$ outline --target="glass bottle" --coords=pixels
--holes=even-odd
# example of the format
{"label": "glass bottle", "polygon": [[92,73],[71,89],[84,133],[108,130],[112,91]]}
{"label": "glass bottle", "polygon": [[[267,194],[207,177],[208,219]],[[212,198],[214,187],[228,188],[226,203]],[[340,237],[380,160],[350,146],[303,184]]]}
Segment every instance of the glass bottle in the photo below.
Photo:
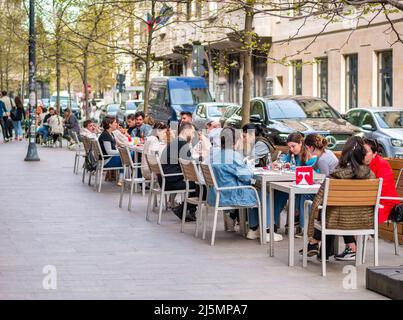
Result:
{"label": "glass bottle", "polygon": [[291,171],[295,171],[296,169],[296,163],[295,156],[293,153],[291,156],[290,165],[290,169]]}

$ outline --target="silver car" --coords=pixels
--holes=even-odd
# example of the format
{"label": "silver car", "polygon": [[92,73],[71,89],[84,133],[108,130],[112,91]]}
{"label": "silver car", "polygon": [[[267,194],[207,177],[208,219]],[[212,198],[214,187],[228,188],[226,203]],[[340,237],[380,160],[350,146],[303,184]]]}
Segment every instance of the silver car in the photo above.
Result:
{"label": "silver car", "polygon": [[192,116],[193,120],[193,124],[195,125],[197,129],[204,129],[209,121],[220,121],[221,118],[229,109],[234,110],[238,110],[239,106],[235,104],[231,103],[221,102],[206,102],[198,104]]}
{"label": "silver car", "polygon": [[394,157],[403,158],[403,108],[385,107],[375,107],[371,108],[357,108],[349,110],[345,115],[345,119],[351,123],[361,128],[365,137],[377,140],[380,145],[382,155],[388,157]]}

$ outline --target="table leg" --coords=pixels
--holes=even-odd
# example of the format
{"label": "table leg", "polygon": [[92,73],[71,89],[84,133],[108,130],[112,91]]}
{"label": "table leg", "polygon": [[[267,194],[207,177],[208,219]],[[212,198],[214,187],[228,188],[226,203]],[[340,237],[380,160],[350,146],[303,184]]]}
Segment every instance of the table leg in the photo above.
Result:
{"label": "table leg", "polygon": [[[137,165],[138,161],[138,152],[136,151],[134,151],[134,161]],[[133,169],[135,170],[135,174],[134,176],[137,180],[138,176],[138,169],[136,168],[137,169]],[[134,188],[134,192],[137,193],[138,191],[138,184],[136,183]]]}
{"label": "table leg", "polygon": [[288,232],[289,236],[289,266],[294,266],[294,230],[295,210],[295,195],[292,189],[291,190],[289,194],[289,228]]}
{"label": "table leg", "polygon": [[274,191],[270,185],[269,191],[270,207],[270,256],[273,257],[274,255]]}
{"label": "table leg", "polygon": [[266,213],[267,207],[266,209],[267,195],[267,184],[263,176],[262,178],[262,191],[261,189],[262,195],[262,204],[261,202],[262,210],[261,212],[262,216],[261,222],[262,220],[262,225],[260,226],[260,230],[261,244],[265,244],[267,243],[266,238],[266,232],[267,224]]}

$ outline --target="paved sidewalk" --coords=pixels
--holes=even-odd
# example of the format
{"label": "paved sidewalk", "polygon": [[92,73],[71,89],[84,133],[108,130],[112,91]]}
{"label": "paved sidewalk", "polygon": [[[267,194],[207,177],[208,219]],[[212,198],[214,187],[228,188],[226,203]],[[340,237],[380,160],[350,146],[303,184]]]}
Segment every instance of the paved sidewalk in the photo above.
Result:
{"label": "paved sidewalk", "polygon": [[[267,253],[267,247],[260,245],[258,241],[247,240],[234,233],[225,233],[221,222],[217,232],[216,245],[212,248],[208,242],[193,237],[194,223],[188,223],[184,234],[179,232],[180,226],[177,217],[170,213],[164,213],[162,226],[156,224],[157,214],[152,214],[152,222],[145,222],[146,197],[137,194],[134,199],[133,212],[128,212],[126,200],[123,209],[118,209],[119,189],[113,183],[105,183],[101,194],[93,191],[88,185],[81,183],[81,175],[74,175],[72,171],[74,152],[63,149],[50,149],[38,147],[41,162],[23,162],[27,146],[25,142],[7,144],[0,144],[0,299],[383,299],[383,297],[365,289],[365,266],[358,267],[358,289],[343,290],[343,267],[347,263],[335,262],[328,264],[328,278],[320,277],[320,264],[314,258],[306,270],[301,268],[300,259],[296,256],[296,267],[287,267],[287,240],[276,244],[276,257],[270,258]],[[380,240],[380,264],[397,265],[402,263],[401,257],[394,256],[392,244]],[[57,273],[57,290],[47,290],[43,288],[43,268],[48,265],[55,266]],[[368,247],[367,267],[372,261],[372,242]],[[301,240],[296,239],[296,248],[301,247]]]}

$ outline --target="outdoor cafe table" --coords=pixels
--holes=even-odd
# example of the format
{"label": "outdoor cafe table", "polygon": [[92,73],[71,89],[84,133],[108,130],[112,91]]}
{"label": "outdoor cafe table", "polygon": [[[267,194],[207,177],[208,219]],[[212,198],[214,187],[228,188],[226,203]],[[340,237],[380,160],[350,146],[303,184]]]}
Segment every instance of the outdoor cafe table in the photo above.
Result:
{"label": "outdoor cafe table", "polygon": [[[294,266],[294,229],[295,207],[295,196],[299,194],[316,194],[320,188],[320,184],[308,185],[301,185],[297,186],[294,181],[288,181],[286,182],[274,182],[270,183],[270,190],[269,188],[270,196],[270,257],[274,256],[274,205],[271,205],[275,202],[274,195],[274,191],[276,190],[284,192],[289,194],[289,209],[288,213],[289,233],[288,232],[289,240],[289,249],[288,266]],[[313,179],[322,181],[325,175],[321,175],[323,178],[318,178],[318,175]],[[308,230],[304,230],[305,233]]]}
{"label": "outdoor cafe table", "polygon": [[[295,181],[295,172],[289,171],[282,172],[273,170],[265,170],[261,168],[256,168],[254,171],[254,179],[261,181],[261,185],[262,187],[261,191],[262,195],[261,203],[262,209],[262,221],[263,227],[267,225],[266,213],[267,191],[267,186],[273,182],[291,181]],[[314,173],[314,180],[324,180],[326,176],[322,174]],[[266,239],[267,238],[263,237],[263,244],[266,244]],[[270,207],[273,208],[272,201]],[[265,235],[262,231],[261,236]],[[262,227],[261,230],[265,230]]]}

